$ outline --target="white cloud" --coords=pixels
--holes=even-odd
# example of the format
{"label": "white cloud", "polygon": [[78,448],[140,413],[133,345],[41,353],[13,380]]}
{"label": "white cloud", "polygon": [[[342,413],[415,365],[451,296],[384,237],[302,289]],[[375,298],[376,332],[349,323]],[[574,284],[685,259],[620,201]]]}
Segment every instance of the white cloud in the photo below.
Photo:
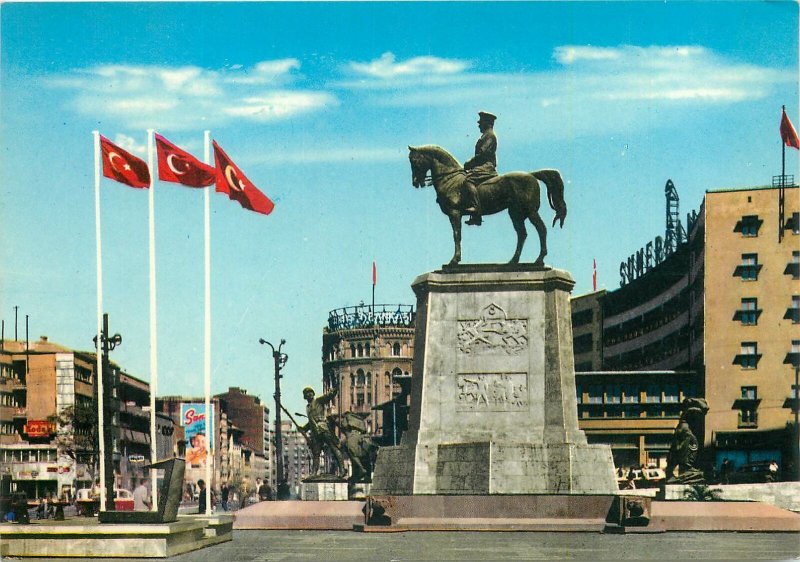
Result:
{"label": "white cloud", "polygon": [[387,148],[339,147],[308,150],[272,151],[251,157],[250,161],[273,164],[298,164],[321,163],[329,164],[353,162],[363,163],[386,162],[395,162],[406,157],[405,147],[399,148]]}
{"label": "white cloud", "polygon": [[298,114],[314,111],[320,108],[338,105],[336,98],[330,94],[322,92],[283,91],[281,92],[274,92],[264,96],[247,98],[243,99],[240,105],[235,105],[223,108],[225,114],[237,117],[246,117],[261,121],[265,121],[283,118]]}
{"label": "white cloud", "polygon": [[554,53],[554,57],[560,64],[571,64],[579,60],[590,60],[594,61],[603,60],[614,60],[619,58],[620,54],[618,49],[578,46],[560,46],[555,49]]}
{"label": "white cloud", "polygon": [[[609,46],[564,45],[554,48],[552,55],[558,66],[553,70],[528,72],[476,72],[468,61],[454,61],[449,73],[401,71],[411,60],[398,63],[390,53],[371,63],[351,63],[350,69],[361,69],[361,79],[342,82],[336,85],[364,95],[367,103],[390,108],[440,108],[445,112],[454,107],[488,108],[501,118],[535,123],[538,129],[550,128],[575,134],[606,132],[644,126],[652,112],[704,108],[710,105],[735,104],[764,98],[782,84],[794,84],[797,76],[790,70],[739,62],[699,45]],[[506,122],[511,129],[518,124]]]}
{"label": "white cloud", "polygon": [[468,62],[455,59],[445,59],[432,56],[425,56],[415,57],[402,62],[397,62],[394,53],[386,52],[379,58],[366,63],[358,62],[351,62],[347,65],[351,71],[357,75],[385,80],[413,76],[425,76],[448,75],[461,73],[470,66]]}
{"label": "white cloud", "polygon": [[238,72],[227,75],[225,81],[228,83],[241,84],[281,84],[287,81],[291,76],[292,70],[299,70],[301,65],[297,59],[291,58],[269,61],[263,61],[258,63],[251,69],[247,69],[241,65],[235,65],[230,68]]}
{"label": "white cloud", "polygon": [[123,134],[117,134],[115,137],[113,142],[118,146],[132,153],[142,155],[146,154],[146,146],[141,143],[137,143],[133,137]]}
{"label": "white cloud", "polygon": [[116,64],[77,69],[67,75],[56,76],[47,83],[52,87],[69,91],[73,94],[67,98],[68,107],[99,120],[116,122],[131,128],[153,128],[181,130],[221,125],[236,120],[262,121],[288,118],[303,114],[313,113],[339,104],[332,93],[286,88],[296,78],[295,73],[301,67],[297,59],[281,59],[271,61],[262,61],[250,67],[235,64],[224,70],[211,70],[193,66],[151,66]]}

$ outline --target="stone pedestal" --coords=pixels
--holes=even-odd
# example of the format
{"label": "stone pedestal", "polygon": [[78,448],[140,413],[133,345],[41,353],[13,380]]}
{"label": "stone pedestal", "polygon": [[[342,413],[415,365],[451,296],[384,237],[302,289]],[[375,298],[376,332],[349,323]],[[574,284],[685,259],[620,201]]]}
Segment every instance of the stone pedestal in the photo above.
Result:
{"label": "stone pedestal", "polygon": [[335,482],[307,481],[301,483],[300,492],[301,500],[308,501],[348,501],[348,483],[343,481]]}
{"label": "stone pedestal", "polygon": [[617,492],[611,449],[606,445],[588,445],[584,434],[578,427],[569,294],[575,283],[567,271],[531,266],[461,266],[420,276],[412,285],[417,297],[415,348],[409,428],[399,446],[379,449],[371,491],[372,495],[590,493],[608,494]]}

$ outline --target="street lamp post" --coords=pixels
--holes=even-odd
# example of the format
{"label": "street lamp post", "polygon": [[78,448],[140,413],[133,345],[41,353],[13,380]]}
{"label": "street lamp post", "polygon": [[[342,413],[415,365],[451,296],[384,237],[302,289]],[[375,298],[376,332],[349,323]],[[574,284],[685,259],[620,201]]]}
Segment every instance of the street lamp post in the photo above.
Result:
{"label": "street lamp post", "polygon": [[113,373],[110,366],[109,352],[114,350],[123,341],[120,333],[108,338],[108,313],[103,313],[103,329],[101,335],[101,346],[97,345],[97,337],[94,338],[95,345],[100,348],[102,355],[101,374],[98,381],[103,390],[101,394],[103,399],[102,407],[105,421],[101,429],[104,448],[104,458],[100,460],[104,465],[106,478],[105,485],[106,491],[105,498],[106,502],[105,511],[115,511],[115,480],[113,457],[114,393],[116,386]]}
{"label": "street lamp post", "polygon": [[276,470],[276,496],[278,500],[286,500],[289,496],[289,491],[283,459],[283,450],[281,426],[281,397],[280,388],[281,368],[285,365],[288,360],[288,355],[281,352],[282,346],[287,342],[282,338],[277,349],[269,342],[261,338],[258,342],[263,345],[267,345],[271,348],[274,362],[275,390],[274,398],[275,400],[275,432]]}

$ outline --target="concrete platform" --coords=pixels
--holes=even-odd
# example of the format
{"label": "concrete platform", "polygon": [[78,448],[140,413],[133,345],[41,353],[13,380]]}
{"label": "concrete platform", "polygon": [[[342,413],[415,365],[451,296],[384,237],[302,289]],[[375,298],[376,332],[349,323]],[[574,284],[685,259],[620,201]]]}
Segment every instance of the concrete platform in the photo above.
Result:
{"label": "concrete platform", "polygon": [[29,525],[7,524],[0,526],[0,550],[6,557],[78,557],[83,558],[104,557],[127,558],[165,558],[232,540],[233,517],[229,515],[211,516],[182,516],[177,522],[165,524],[100,524],[97,519],[77,518],[59,522],[33,522]]}
{"label": "concrete platform", "polygon": [[366,502],[360,501],[268,501],[254,504],[236,512],[233,529],[311,530],[345,530],[352,531],[355,525],[363,525],[364,519],[363,509]]}
{"label": "concrete platform", "polygon": [[651,503],[651,526],[669,531],[684,531],[723,532],[727,531],[744,532],[800,532],[800,514],[785,510],[772,505],[758,502],[723,501],[717,502],[663,501],[656,501]]}

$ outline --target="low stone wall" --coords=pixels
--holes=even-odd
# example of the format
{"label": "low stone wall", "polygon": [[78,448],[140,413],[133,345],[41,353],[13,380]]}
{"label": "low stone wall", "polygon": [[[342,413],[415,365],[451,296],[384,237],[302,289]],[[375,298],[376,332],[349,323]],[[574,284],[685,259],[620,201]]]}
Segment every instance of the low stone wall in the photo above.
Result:
{"label": "low stone wall", "polygon": [[[713,490],[719,490],[720,499],[732,501],[756,501],[766,503],[784,509],[800,513],[800,482],[778,482],[776,483],[739,484],[722,485],[718,484],[708,486]],[[680,485],[667,485],[665,492],[665,500],[683,500],[685,490],[690,486]]]}

